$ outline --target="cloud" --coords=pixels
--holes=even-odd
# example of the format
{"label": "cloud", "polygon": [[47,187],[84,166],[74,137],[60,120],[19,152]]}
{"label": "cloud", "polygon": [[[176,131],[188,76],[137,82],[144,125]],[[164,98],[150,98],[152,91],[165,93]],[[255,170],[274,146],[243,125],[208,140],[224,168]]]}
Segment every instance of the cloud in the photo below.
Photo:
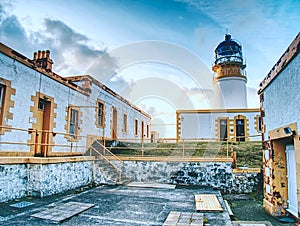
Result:
{"label": "cloud", "polygon": [[27,37],[26,38],[26,33],[24,29],[18,20],[14,15],[10,16],[6,13],[7,8],[0,4],[0,38],[1,42],[2,42],[10,47],[18,49],[22,51],[23,52],[27,52],[30,47],[30,43]]}
{"label": "cloud", "polygon": [[[30,59],[34,51],[50,49],[51,53],[51,58],[54,60],[53,71],[63,76],[78,74],[84,74],[87,70],[96,60],[100,56],[106,53],[106,50],[97,48],[90,44],[91,40],[86,36],[75,31],[70,27],[61,21],[47,18],[43,21],[44,25],[42,30],[27,33],[18,19],[15,15],[8,15],[7,8],[0,4],[0,40],[6,45],[25,55]],[[115,62],[110,59],[110,66]],[[110,56],[106,54],[107,61],[109,60]]]}
{"label": "cloud", "polygon": [[54,20],[46,18],[44,22],[44,30],[41,32],[36,32],[31,35],[33,40],[35,40],[40,46],[44,46],[47,48],[51,48],[52,56],[54,59],[54,68],[61,73],[66,75],[69,74],[81,74],[85,72],[89,66],[93,63],[96,58],[105,53],[105,50],[99,50],[94,48],[93,46],[89,45],[90,39],[86,36],[75,31],[64,23],[58,20]]}

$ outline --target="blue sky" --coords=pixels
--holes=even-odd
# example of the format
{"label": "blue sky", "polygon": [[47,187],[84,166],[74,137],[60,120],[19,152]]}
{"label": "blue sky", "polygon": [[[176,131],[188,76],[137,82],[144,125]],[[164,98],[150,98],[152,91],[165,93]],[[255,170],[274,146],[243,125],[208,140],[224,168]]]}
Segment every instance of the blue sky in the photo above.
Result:
{"label": "blue sky", "polygon": [[[211,69],[214,59],[214,50],[218,43],[223,41],[226,30],[236,39],[242,43],[244,55],[247,64],[248,88],[248,107],[258,107],[256,92],[259,83],[277,61],[298,33],[300,29],[300,1],[226,0],[222,1],[212,0],[201,1],[193,0],[97,0],[53,0],[49,1],[27,0],[5,0],[0,2],[0,41],[31,59],[34,51],[40,49],[50,49],[54,64],[54,71],[63,76],[79,74],[94,73],[90,74],[148,112],[152,115],[154,124],[169,124],[171,126],[157,129],[166,136],[174,136],[174,113],[176,109],[191,108],[210,108],[212,73]],[[104,76],[101,76],[111,70],[115,73]],[[91,70],[95,64],[100,71]]]}

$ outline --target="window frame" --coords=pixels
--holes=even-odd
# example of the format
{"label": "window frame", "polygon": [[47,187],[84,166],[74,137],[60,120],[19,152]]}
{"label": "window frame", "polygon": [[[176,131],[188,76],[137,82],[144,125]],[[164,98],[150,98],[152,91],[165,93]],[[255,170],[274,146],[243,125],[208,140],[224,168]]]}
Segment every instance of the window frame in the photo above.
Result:
{"label": "window frame", "polygon": [[[99,100],[97,100],[96,105],[95,112],[96,110],[95,117],[95,123],[96,127],[100,128],[104,128],[105,126],[105,103],[103,101]],[[101,114],[99,114],[99,110],[102,109]],[[102,108],[98,107],[101,105],[102,105]],[[99,120],[101,117],[101,121]]]}
{"label": "window frame", "polygon": [[150,125],[148,123],[146,126],[146,137],[149,138]]}
{"label": "window frame", "polygon": [[[79,109],[71,106],[70,108],[69,106],[68,117],[68,132],[71,139],[78,140],[78,136],[80,131],[79,122],[80,113]],[[75,112],[76,112],[75,117],[75,119],[72,113]],[[75,122],[71,122],[73,121],[74,118],[75,120]],[[74,127],[72,130],[72,126],[74,126]],[[70,131],[73,130],[75,130],[74,131]]]}
{"label": "window frame", "polygon": [[139,129],[138,131],[139,126],[139,122],[137,118],[135,118],[134,121],[134,135],[137,136],[139,135]]}
{"label": "window frame", "polygon": [[128,131],[128,116],[125,112],[123,115],[122,125],[123,123],[123,127],[122,130],[123,128],[123,133],[127,133]]}
{"label": "window frame", "polygon": [[4,111],[5,105],[4,100],[5,102],[5,96],[6,86],[0,83],[0,123],[1,127],[3,123]]}

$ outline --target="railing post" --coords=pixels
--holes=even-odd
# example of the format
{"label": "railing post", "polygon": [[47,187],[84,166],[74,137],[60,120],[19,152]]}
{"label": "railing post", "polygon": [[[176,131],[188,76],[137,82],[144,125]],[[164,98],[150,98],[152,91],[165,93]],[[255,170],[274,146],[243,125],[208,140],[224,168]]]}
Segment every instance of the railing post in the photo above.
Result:
{"label": "railing post", "polygon": [[233,148],[232,146],[232,151],[233,165],[232,167],[234,168],[232,169],[236,169],[237,167],[236,154],[236,152]]}
{"label": "railing post", "polygon": [[142,157],[144,157],[144,139],[143,138],[141,139],[142,145]]}
{"label": "railing post", "polygon": [[73,142],[71,142],[70,147],[70,155],[72,155],[72,152]]}
{"label": "railing post", "polygon": [[183,138],[182,142],[183,140],[182,147],[182,156],[184,159],[185,153],[184,140]]}

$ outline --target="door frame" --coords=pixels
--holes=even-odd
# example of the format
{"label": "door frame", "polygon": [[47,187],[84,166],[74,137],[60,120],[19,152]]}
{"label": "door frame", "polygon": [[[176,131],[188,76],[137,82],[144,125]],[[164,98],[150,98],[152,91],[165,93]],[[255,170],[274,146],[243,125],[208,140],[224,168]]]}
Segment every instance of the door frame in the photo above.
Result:
{"label": "door frame", "polygon": [[116,140],[118,136],[118,113],[117,108],[113,107],[112,110],[112,119],[111,134],[112,140]]}
{"label": "door frame", "polygon": [[[35,96],[31,96],[31,100],[33,103],[30,107],[30,112],[32,112],[32,116],[29,120],[30,123],[32,123],[32,129],[30,129],[31,136],[27,143],[35,144],[30,146],[30,155],[33,156],[35,155],[37,150],[36,150],[37,135],[37,131],[40,127],[39,128],[38,115],[39,115],[38,110],[39,99],[43,99],[49,103],[47,111],[48,111],[47,117],[48,117],[47,123],[48,125],[47,127],[48,131],[52,131],[56,126],[56,122],[55,124],[54,119],[56,117],[56,113],[54,111],[57,107],[57,103],[54,103],[54,98],[42,93],[38,92],[37,91]],[[51,154],[54,142],[53,141],[53,134],[49,132],[48,134],[47,141],[47,150],[44,151],[43,156],[50,156]],[[40,155],[42,155],[41,152]]]}
{"label": "door frame", "polygon": [[296,170],[295,151],[294,144],[287,144],[285,150],[286,154],[286,158],[287,164],[286,163],[287,172],[288,192],[288,207],[287,211],[291,213],[293,215],[298,217],[298,207],[297,188],[297,179]]}
{"label": "door frame", "polygon": [[[245,117],[247,116],[242,115],[238,115],[234,117],[234,126],[233,124],[234,132],[234,137],[235,141],[249,141],[249,130],[248,132],[249,127],[249,123],[247,118]],[[244,138],[239,138],[238,140],[237,135],[237,120],[244,120]]]}

